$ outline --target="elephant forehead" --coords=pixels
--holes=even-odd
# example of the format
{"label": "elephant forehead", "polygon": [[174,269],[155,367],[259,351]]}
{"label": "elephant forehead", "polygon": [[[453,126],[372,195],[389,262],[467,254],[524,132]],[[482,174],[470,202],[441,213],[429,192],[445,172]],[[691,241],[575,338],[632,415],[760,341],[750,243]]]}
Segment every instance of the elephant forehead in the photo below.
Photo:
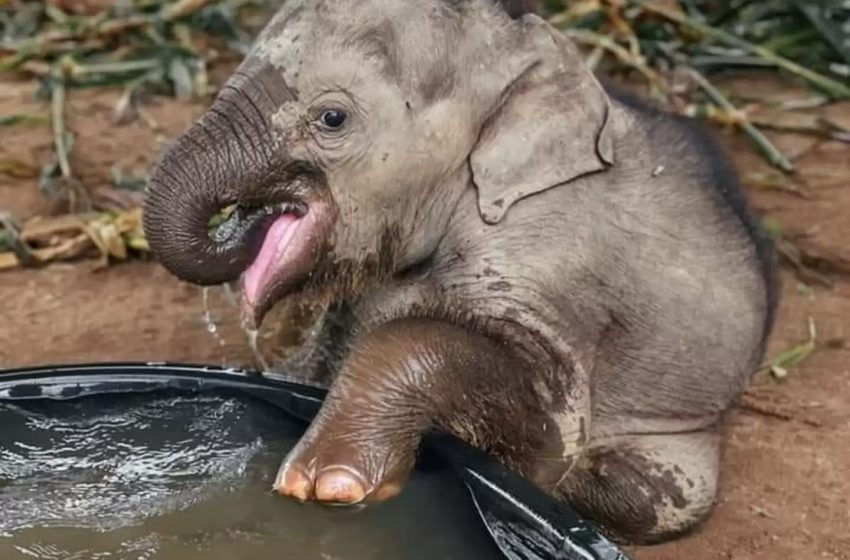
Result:
{"label": "elephant forehead", "polygon": [[284,79],[291,84],[296,84],[308,51],[314,43],[314,35],[318,17],[315,10],[304,9],[305,2],[293,2],[292,6],[288,5],[277,14],[258,41],[255,48],[259,57],[267,61],[273,66],[283,73]]}
{"label": "elephant forehead", "polygon": [[[317,19],[316,15],[296,19],[281,30],[279,35],[269,37],[258,43],[256,50],[257,56],[279,71],[286,82],[299,92],[310,96],[312,90],[351,89],[364,80],[383,79],[386,68],[391,62],[388,49],[376,49],[367,42],[359,40],[364,34],[356,34],[350,37],[323,30],[317,33],[316,26],[310,23],[310,18]],[[319,27],[328,27],[325,23]]]}
{"label": "elephant forehead", "polygon": [[398,83],[410,81],[439,89],[443,82],[429,75],[429,69],[438,68],[442,75],[449,71],[447,60],[457,53],[457,41],[463,30],[458,14],[446,9],[443,0],[424,0],[413,3],[402,0],[336,0],[332,2],[317,0],[289,0],[264,30],[255,47],[255,52],[282,72],[286,81],[297,89],[299,80],[324,74],[325,82],[347,80],[336,75],[342,72],[368,73],[369,77]]}

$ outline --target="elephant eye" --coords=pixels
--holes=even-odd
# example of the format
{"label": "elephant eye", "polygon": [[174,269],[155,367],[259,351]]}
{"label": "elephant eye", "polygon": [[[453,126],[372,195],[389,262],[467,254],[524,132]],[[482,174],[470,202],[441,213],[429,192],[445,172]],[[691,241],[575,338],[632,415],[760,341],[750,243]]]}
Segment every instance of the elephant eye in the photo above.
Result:
{"label": "elephant eye", "polygon": [[327,110],[321,114],[320,119],[323,125],[330,129],[335,130],[341,128],[347,119],[347,115],[345,112],[337,110]]}

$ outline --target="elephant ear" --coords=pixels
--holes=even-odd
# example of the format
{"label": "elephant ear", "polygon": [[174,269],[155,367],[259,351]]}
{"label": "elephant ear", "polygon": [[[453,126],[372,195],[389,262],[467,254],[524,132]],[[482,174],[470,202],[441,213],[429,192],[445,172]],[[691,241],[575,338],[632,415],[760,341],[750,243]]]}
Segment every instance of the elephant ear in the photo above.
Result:
{"label": "elephant ear", "polygon": [[[478,190],[479,210],[484,221],[492,225],[501,221],[511,206],[519,200],[587,174],[603,170],[614,163],[612,132],[609,123],[609,98],[601,85],[586,65],[576,47],[537,16],[528,15],[522,18],[527,47],[516,54],[514,77],[502,94],[500,104],[488,119],[470,156],[470,163],[474,182]],[[533,49],[533,56],[529,59],[528,48]]]}

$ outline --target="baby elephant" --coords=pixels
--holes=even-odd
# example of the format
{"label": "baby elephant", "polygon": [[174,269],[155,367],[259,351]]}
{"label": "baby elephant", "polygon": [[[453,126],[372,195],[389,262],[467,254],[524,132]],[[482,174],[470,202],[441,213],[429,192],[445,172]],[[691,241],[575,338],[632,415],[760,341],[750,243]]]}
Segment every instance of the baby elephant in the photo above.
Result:
{"label": "baby elephant", "polygon": [[[645,543],[669,539],[691,529],[710,513],[717,490],[722,419],[737,401],[762,356],[775,305],[772,248],[749,215],[732,169],[713,143],[692,124],[605,89],[584,64],[577,49],[544,20],[510,2],[495,0],[287,0],[204,116],[169,149],[152,176],[145,206],[145,227],[153,253],[175,276],[204,286],[241,280],[244,318],[256,327],[274,304],[331,300],[329,328],[304,344],[333,349],[334,357],[311,362],[303,375],[329,376],[329,394],[321,412],[283,464],[274,487],[297,500],[346,503],[388,499],[399,492],[413,467],[422,434],[431,429],[450,432],[505,461],[549,493],[572,504],[620,542]],[[230,205],[236,211],[211,234],[210,218]]]}

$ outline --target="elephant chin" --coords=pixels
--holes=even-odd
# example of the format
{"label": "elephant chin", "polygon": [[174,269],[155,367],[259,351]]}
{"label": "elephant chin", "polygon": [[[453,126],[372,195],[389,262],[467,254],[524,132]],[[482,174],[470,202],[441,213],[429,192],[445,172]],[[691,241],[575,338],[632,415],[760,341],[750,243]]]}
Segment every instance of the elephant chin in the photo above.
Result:
{"label": "elephant chin", "polygon": [[255,258],[241,275],[243,323],[252,328],[258,328],[267,312],[281,299],[296,289],[307,280],[320,259],[322,251],[329,239],[333,220],[329,205],[315,198],[300,211],[287,210],[281,213],[273,220],[267,229]]}

